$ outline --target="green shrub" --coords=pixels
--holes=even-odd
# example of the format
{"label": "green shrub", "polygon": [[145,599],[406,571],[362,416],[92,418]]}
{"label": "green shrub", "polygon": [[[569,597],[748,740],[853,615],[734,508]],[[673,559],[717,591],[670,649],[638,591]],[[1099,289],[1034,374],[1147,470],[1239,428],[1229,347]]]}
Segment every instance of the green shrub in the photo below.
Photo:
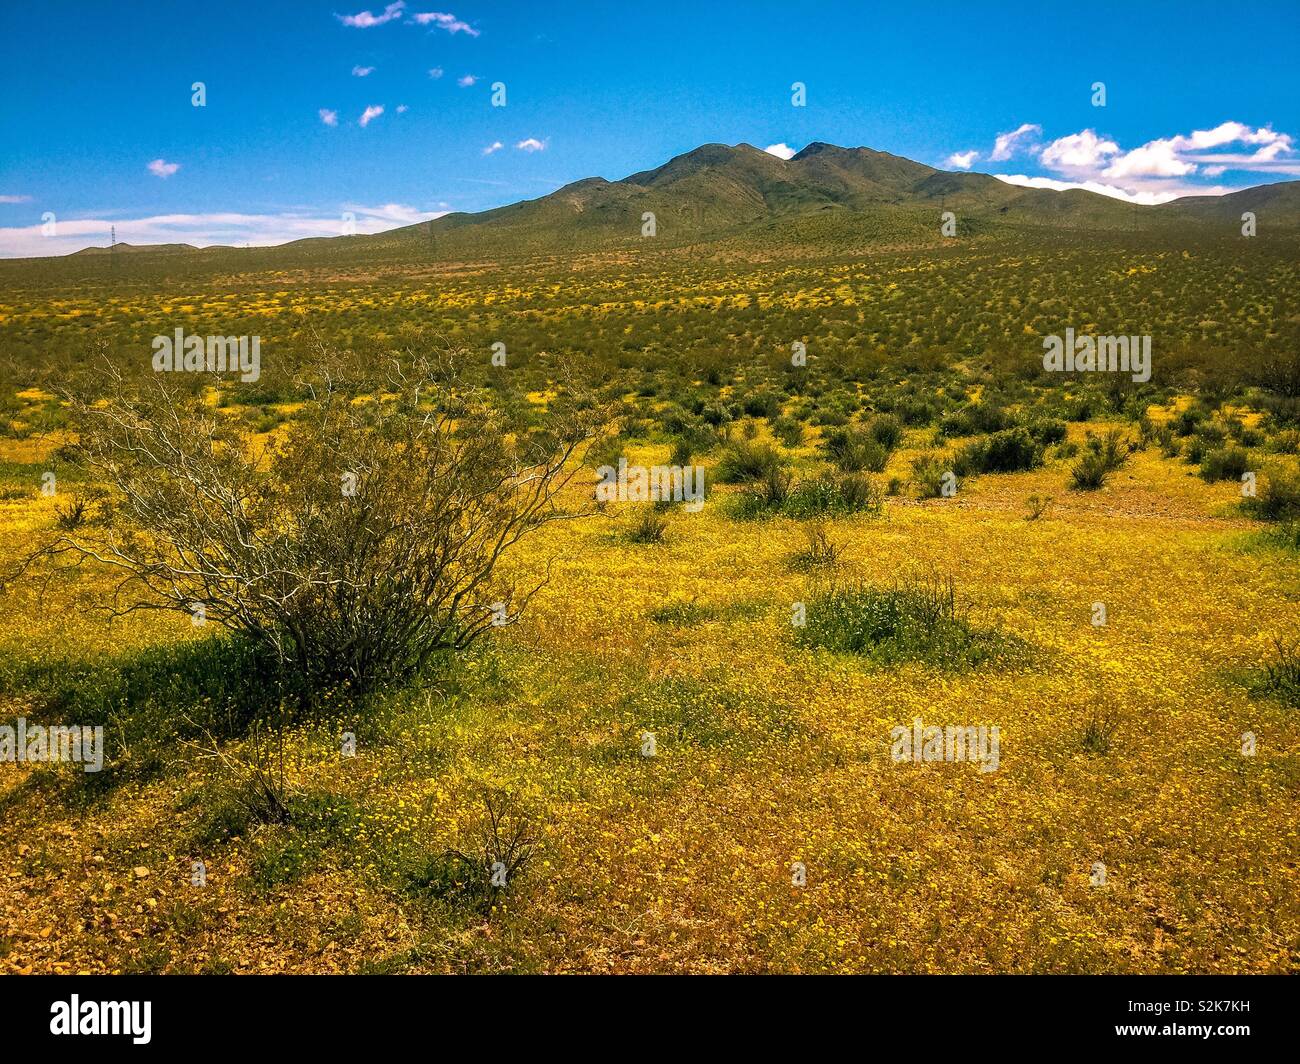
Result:
{"label": "green shrub", "polygon": [[777,417],[771,424],[772,431],[775,437],[787,448],[794,448],[800,446],[803,442],[805,431],[803,424],[791,417]]}
{"label": "green shrub", "polygon": [[960,477],[983,473],[1009,472],[1032,469],[1042,464],[1042,447],[1034,440],[1026,429],[1019,427],[997,432],[990,436],[968,443],[954,458],[953,469]]}
{"label": "green shrub", "polygon": [[1113,429],[1103,438],[1091,438],[1083,455],[1071,469],[1071,487],[1075,490],[1096,490],[1102,487],[1110,475],[1124,465],[1128,457],[1126,443],[1121,430]]}
{"label": "green shrub", "polygon": [[977,627],[970,621],[968,608],[958,601],[951,578],[912,581],[886,590],[859,583],[830,589],[815,596],[806,605],[806,625],[796,629],[796,639],[801,645],[866,657],[884,665],[919,660],[945,669],[961,669],[999,661],[1009,661],[1018,656],[1020,648],[1015,640],[995,629]]}
{"label": "green shrub", "polygon": [[912,466],[912,480],[917,485],[918,495],[922,498],[936,498],[944,496],[944,486],[950,482],[955,489],[960,483],[950,464],[934,454],[923,454],[914,460]]}
{"label": "green shrub", "polygon": [[845,545],[831,539],[827,523],[818,521],[805,527],[806,546],[791,557],[790,566],[797,571],[807,571],[824,568],[832,568],[836,566],[845,549]]}
{"label": "green shrub", "polygon": [[1246,451],[1236,447],[1229,446],[1211,452],[1205,456],[1201,464],[1200,475],[1204,481],[1211,483],[1227,480],[1239,480],[1249,467],[1249,456]]}
{"label": "green shrub", "polygon": [[869,432],[874,440],[887,451],[892,451],[897,448],[903,437],[903,425],[897,417],[887,414],[876,417],[869,426]]}
{"label": "green shrub", "polygon": [[626,534],[628,541],[637,544],[657,544],[664,540],[668,522],[655,507],[649,506],[640,509],[634,517]]}
{"label": "green shrub", "polygon": [[771,445],[740,440],[728,444],[721,452],[714,475],[720,483],[743,483],[761,479],[783,464],[782,456]]}
{"label": "green shrub", "polygon": [[1261,520],[1282,521],[1300,518],[1300,475],[1285,469],[1275,467],[1268,470],[1257,487],[1257,495],[1244,501],[1243,506],[1249,515]]}
{"label": "green shrub", "polygon": [[1033,439],[1044,446],[1059,443],[1065,440],[1067,432],[1067,424],[1061,420],[1048,418],[1035,421],[1028,426],[1028,430]]}
{"label": "green shrub", "polygon": [[826,437],[825,448],[829,456],[841,471],[852,472],[867,470],[873,472],[882,472],[888,460],[889,450],[879,442],[870,431],[859,428],[850,429],[842,428],[832,432]]}
{"label": "green shrub", "polygon": [[1265,663],[1252,687],[1253,693],[1278,699],[1288,706],[1300,708],[1300,642],[1287,643],[1277,638],[1275,642],[1276,655],[1273,661]]}

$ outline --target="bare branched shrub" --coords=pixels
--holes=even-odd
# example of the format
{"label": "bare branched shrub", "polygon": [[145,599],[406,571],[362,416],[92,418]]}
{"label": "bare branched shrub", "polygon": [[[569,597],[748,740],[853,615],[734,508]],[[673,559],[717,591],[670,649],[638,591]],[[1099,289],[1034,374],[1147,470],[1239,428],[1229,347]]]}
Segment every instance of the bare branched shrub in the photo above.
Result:
{"label": "bare branched shrub", "polygon": [[253,448],[231,418],[155,377],[133,391],[111,376],[108,400],[74,403],[81,457],[91,478],[105,485],[111,504],[102,525],[59,529],[27,559],[108,565],[122,574],[111,611],[166,610],[196,614],[269,647],[291,675],[300,679],[305,702],[312,691],[345,684],[358,693],[417,672],[439,651],[463,649],[495,625],[512,623],[540,583],[522,592],[498,581],[497,562],[519,539],[550,520],[579,515],[559,509],[555,497],[578,468],[573,452],[596,431],[592,410],[564,387],[540,430],[512,423],[444,362],[412,358],[396,361],[381,380],[344,382],[339,372],[322,372],[308,386],[309,401],[267,445]]}

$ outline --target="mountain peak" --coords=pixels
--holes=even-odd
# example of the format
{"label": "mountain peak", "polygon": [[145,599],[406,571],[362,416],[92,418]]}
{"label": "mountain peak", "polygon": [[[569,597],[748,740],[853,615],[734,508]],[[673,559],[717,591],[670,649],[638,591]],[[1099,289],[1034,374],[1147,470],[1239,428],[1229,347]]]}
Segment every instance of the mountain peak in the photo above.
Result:
{"label": "mountain peak", "polygon": [[812,156],[829,152],[838,153],[845,153],[849,150],[827,142],[815,141],[807,145],[793,156],[791,161],[799,161]]}

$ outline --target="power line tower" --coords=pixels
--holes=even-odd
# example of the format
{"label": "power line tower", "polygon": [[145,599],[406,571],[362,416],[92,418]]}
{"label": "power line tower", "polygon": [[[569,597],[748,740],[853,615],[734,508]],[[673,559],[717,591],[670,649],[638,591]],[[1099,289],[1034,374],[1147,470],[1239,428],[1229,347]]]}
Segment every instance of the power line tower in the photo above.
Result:
{"label": "power line tower", "polygon": [[116,269],[118,265],[116,247],[117,245],[115,231],[115,225],[110,226],[110,264],[113,269]]}

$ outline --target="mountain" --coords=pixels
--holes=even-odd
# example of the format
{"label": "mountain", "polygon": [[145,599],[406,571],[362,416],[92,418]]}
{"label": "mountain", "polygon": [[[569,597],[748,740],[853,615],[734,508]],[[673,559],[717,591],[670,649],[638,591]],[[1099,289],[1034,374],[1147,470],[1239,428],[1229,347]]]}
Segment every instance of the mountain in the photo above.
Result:
{"label": "mountain", "polygon": [[1218,223],[1235,228],[1240,226],[1242,213],[1249,211],[1256,215],[1257,227],[1276,226],[1294,228],[1300,216],[1300,181],[1289,181],[1252,187],[1222,196],[1186,197],[1161,205],[1157,210],[1169,216],[1205,222]]}
{"label": "mountain", "polygon": [[[1156,207],[1139,206],[1078,189],[1059,191],[1011,185],[985,173],[944,171],[882,151],[814,142],[786,161],[748,144],[706,144],[658,166],[614,181],[593,177],[573,182],[548,195],[473,214],[460,213],[371,236],[307,238],[281,247],[307,259],[414,256],[425,260],[563,254],[631,247],[641,242],[647,214],[653,214],[657,246],[738,243],[772,249],[798,245],[834,250],[869,245],[935,243],[942,211],[953,211],[961,236],[976,236],[1006,228],[1096,231],[1164,229],[1172,234],[1191,224],[1236,233],[1243,211],[1255,211],[1260,227],[1300,228],[1300,180],[1261,186],[1220,197],[1189,197]],[[178,244],[136,248],[120,243],[117,250],[179,253],[194,249]],[[109,249],[87,248],[78,255],[107,254]]]}
{"label": "mountain", "polygon": [[476,214],[456,214],[369,238],[378,244],[422,240],[445,251],[521,249],[563,251],[633,243],[641,237],[644,214],[654,213],[656,235],[668,243],[777,235],[824,234],[840,228],[847,234],[906,240],[934,240],[941,211],[954,211],[958,226],[969,235],[1004,225],[1118,231],[1188,222],[1223,223],[1256,203],[1290,228],[1300,224],[1300,181],[1262,186],[1228,196],[1185,198],[1159,208],[1139,206],[1079,189],[1060,191],[1011,185],[987,174],[945,171],[866,147],[846,148],[815,141],[787,161],[748,145],[707,144],[656,167],[613,182],[599,177],[577,181],[543,197]]}
{"label": "mountain", "polygon": [[77,255],[98,255],[152,253],[177,253],[192,252],[200,250],[193,245],[185,243],[174,243],[151,245],[134,245],[123,242],[119,242],[109,247],[88,247],[70,254]]}

